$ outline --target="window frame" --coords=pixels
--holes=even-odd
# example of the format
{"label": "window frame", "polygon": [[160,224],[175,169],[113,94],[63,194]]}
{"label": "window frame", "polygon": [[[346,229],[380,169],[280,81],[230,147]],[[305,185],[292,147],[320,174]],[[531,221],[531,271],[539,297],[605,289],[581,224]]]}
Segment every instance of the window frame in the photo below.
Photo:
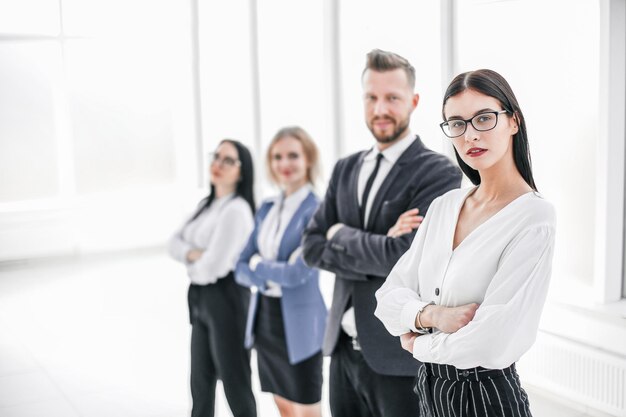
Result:
{"label": "window frame", "polygon": [[625,193],[626,137],[626,68],[625,64],[626,34],[626,3],[622,0],[600,0],[600,7],[600,114],[598,151],[597,155],[595,240],[593,298],[597,303],[604,304],[617,302],[626,297],[626,277],[624,273],[624,263],[626,258],[624,241]]}

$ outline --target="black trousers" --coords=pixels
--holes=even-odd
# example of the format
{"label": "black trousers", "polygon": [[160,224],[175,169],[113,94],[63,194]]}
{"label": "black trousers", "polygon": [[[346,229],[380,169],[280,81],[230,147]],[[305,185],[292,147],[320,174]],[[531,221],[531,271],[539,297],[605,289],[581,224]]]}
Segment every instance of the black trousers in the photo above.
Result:
{"label": "black trousers", "polygon": [[249,290],[238,285],[231,275],[206,286],[190,285],[188,297],[192,327],[191,346],[191,390],[193,402],[192,417],[213,417],[215,406],[215,391],[217,379],[222,380],[225,394],[234,417],[256,417],[256,405],[251,385],[250,352],[244,348],[245,323],[249,300]]}
{"label": "black trousers", "polygon": [[413,391],[415,378],[411,377],[382,375],[374,372],[366,363],[361,351],[355,350],[350,337],[341,331],[339,342],[332,355],[330,367],[330,404],[331,412],[334,417],[403,417],[418,416],[418,401]]}
{"label": "black trousers", "polygon": [[514,364],[504,369],[493,370],[480,367],[463,370],[449,365],[426,363],[419,370],[415,390],[420,402],[419,408],[421,417],[531,417],[528,398],[520,383]]}

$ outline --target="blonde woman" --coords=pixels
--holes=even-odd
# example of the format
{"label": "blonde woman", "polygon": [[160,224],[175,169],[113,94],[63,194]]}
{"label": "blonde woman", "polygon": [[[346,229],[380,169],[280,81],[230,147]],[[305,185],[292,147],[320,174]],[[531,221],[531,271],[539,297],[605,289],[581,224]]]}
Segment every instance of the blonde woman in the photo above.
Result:
{"label": "blonde woman", "polygon": [[267,162],[271,179],[280,187],[282,193],[265,201],[257,212],[254,230],[237,264],[236,279],[240,284],[259,288],[252,296],[247,325],[246,347],[254,346],[257,353],[259,373],[262,391],[274,394],[274,399],[282,417],[317,417],[321,416],[322,358],[321,348],[327,312],[319,287],[318,271],[305,265],[301,255],[300,243],[303,231],[317,207],[319,200],[313,191],[312,185],[318,170],[318,151],[311,137],[301,127],[287,127],[280,130],[274,137],[267,151]]}

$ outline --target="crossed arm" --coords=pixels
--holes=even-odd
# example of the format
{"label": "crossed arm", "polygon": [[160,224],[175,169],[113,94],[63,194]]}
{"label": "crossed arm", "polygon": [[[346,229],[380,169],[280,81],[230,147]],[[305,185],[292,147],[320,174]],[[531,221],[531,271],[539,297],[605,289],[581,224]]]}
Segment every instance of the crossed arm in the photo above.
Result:
{"label": "crossed arm", "polygon": [[[470,322],[474,317],[479,306],[476,302],[455,307],[449,307],[438,305],[427,305],[420,315],[419,324],[416,316],[414,324],[415,328],[422,326],[426,328],[435,328],[444,333],[455,333]],[[414,344],[415,340],[421,334],[414,332],[411,332],[400,335],[401,346],[413,355]]]}
{"label": "crossed arm", "polygon": [[[383,323],[390,333],[401,338],[402,346],[421,362],[446,363],[462,369],[482,366],[494,369],[501,369],[516,361],[534,342],[541,312],[548,288],[554,242],[554,228],[548,224],[530,228],[516,236],[509,244],[500,259],[497,270],[488,287],[480,305],[474,303],[453,307],[429,305],[419,297],[419,281],[411,271],[417,270],[415,262],[419,259],[424,236],[422,228],[418,233],[413,246],[398,263],[376,295],[378,304],[375,314]],[[431,334],[420,335],[414,332],[419,326],[416,313],[421,307],[420,321],[423,327],[432,327],[435,331]],[[428,227],[428,217],[420,228]]]}
{"label": "crossed arm", "polygon": [[303,239],[304,259],[309,265],[341,274],[346,278],[361,281],[367,280],[366,275],[371,274],[381,276],[385,276],[393,266],[402,252],[408,248],[414,232],[419,226],[423,219],[418,209],[410,209],[401,214],[394,225],[389,229],[386,235],[377,234],[339,223],[335,223],[329,227],[324,227],[318,214],[326,209],[322,207],[311,221]]}
{"label": "crossed arm", "polygon": [[171,256],[186,265],[191,282],[200,285],[207,285],[215,282],[221,277],[225,276],[232,268],[232,263],[237,258],[245,239],[249,234],[252,228],[252,220],[248,207],[239,205],[232,205],[221,212],[216,227],[206,242],[204,247],[198,247],[191,242],[187,242],[183,237],[181,228],[170,240],[168,248]]}
{"label": "crossed arm", "polygon": [[[256,226],[249,238],[247,243],[239,258],[236,267],[235,277],[237,282],[241,285],[252,287],[257,287],[263,289],[267,286],[267,282],[271,281],[285,288],[293,288],[304,284],[317,275],[317,271],[307,266],[304,261],[301,254],[302,251],[300,247],[296,248],[291,254],[287,261],[273,260],[264,259],[260,256],[257,241],[259,228],[262,222],[261,217],[261,213],[257,213]],[[306,221],[310,215],[309,213],[304,215]]]}

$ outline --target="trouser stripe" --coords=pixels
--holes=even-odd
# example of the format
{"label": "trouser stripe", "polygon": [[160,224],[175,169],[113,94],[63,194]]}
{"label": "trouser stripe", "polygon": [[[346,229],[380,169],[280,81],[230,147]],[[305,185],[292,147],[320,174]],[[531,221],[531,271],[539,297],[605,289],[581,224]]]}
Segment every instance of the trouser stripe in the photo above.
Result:
{"label": "trouser stripe", "polygon": [[419,399],[419,416],[427,417],[531,417],[527,396],[521,386],[514,364],[507,368],[499,370],[494,370],[479,368],[460,370],[452,366],[426,363],[419,368],[415,389]]}

